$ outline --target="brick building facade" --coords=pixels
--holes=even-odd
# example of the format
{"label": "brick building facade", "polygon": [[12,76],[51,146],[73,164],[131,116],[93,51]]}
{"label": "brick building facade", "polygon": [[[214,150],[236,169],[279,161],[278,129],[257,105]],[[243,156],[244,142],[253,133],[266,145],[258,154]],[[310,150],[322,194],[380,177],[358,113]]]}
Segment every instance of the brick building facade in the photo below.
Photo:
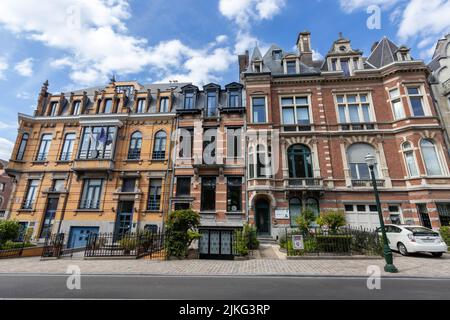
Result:
{"label": "brick building facade", "polygon": [[0,159],[0,220],[8,218],[10,202],[10,198],[14,190],[15,185],[13,180],[10,176],[9,177],[5,171],[6,167],[7,169],[8,162]]}
{"label": "brick building facade", "polygon": [[[443,130],[431,96],[427,79],[429,71],[422,61],[414,60],[406,47],[398,47],[386,38],[376,43],[368,57],[364,57],[361,51],[353,49],[349,40],[339,36],[323,61],[314,61],[311,46],[311,36],[307,31],[298,36],[296,53],[289,53],[274,45],[263,55],[257,47],[251,56],[240,56],[241,79],[246,88],[247,100],[247,136],[248,164],[247,181],[249,217],[263,235],[277,236],[284,228],[294,226],[296,216],[307,206],[317,214],[328,209],[341,209],[345,211],[348,224],[376,228],[378,219],[369,171],[364,159],[368,153],[377,157],[376,172],[385,222],[420,224],[435,228],[449,223],[448,216],[450,193],[449,158],[444,141]],[[251,131],[266,132],[269,139],[268,145],[252,136]]]}
{"label": "brick building facade", "polygon": [[17,180],[17,188],[13,198],[11,219],[17,220],[26,227],[33,229],[33,239],[43,240],[48,233],[64,232],[69,235],[69,246],[78,246],[91,232],[110,232],[123,233],[146,229],[156,230],[163,227],[164,216],[168,211],[168,201],[171,177],[171,135],[174,130],[175,114],[172,110],[175,94],[180,86],[171,84],[151,85],[144,86],[134,82],[117,82],[112,78],[110,85],[64,94],[51,94],[48,90],[48,82],[43,85],[34,116],[19,114],[19,133],[7,172]]}

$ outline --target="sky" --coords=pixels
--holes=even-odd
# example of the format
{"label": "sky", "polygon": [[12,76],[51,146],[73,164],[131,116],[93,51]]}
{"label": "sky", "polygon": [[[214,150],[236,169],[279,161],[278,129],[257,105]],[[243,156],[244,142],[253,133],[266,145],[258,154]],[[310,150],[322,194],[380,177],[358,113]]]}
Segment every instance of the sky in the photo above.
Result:
{"label": "sky", "polygon": [[288,51],[293,51],[298,32],[307,30],[312,33],[312,46],[317,60],[324,57],[340,32],[352,41],[352,46],[368,55],[374,42],[386,36],[399,45],[404,44],[411,48],[413,57],[429,62],[438,39],[450,32],[450,0],[188,0],[0,0],[0,7],[0,124],[0,158],[9,158],[17,133],[17,112],[32,114],[43,82],[49,79],[50,91],[55,93],[107,84],[114,73],[119,81],[136,80],[142,83],[154,83],[175,80],[194,83],[198,85],[215,82],[223,85],[238,80],[237,55],[257,45],[264,50],[274,43]]}

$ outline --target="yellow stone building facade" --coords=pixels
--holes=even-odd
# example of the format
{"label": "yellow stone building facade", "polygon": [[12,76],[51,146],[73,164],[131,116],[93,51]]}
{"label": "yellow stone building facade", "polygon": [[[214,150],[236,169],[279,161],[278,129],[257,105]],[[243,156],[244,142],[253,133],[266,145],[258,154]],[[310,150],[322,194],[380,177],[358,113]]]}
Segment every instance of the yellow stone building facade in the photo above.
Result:
{"label": "yellow stone building facade", "polygon": [[11,202],[10,219],[18,220],[24,228],[33,228],[33,239],[43,241],[48,233],[62,232],[69,235],[68,245],[75,247],[92,232],[106,232],[125,233],[146,229],[157,230],[163,227],[164,216],[168,213],[172,168],[171,154],[172,142],[171,136],[176,127],[174,107],[179,89],[183,84],[140,85],[136,82],[116,82],[113,78],[107,87],[94,88],[68,93],[53,94],[48,91],[48,83],[43,84],[34,116],[19,114],[19,132],[7,172],[16,179],[17,186]]}

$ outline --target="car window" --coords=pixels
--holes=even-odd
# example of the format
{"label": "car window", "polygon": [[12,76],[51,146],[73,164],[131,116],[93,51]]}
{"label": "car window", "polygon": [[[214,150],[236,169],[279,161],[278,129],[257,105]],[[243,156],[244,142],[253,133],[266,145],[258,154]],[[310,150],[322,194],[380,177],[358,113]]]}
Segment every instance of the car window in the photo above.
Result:
{"label": "car window", "polygon": [[430,229],[422,227],[406,227],[405,229],[412,232],[414,234],[412,235],[421,236],[438,236],[438,233],[437,233]]}
{"label": "car window", "polygon": [[397,233],[401,233],[402,231],[402,229],[394,226],[391,226],[392,230],[392,232]]}

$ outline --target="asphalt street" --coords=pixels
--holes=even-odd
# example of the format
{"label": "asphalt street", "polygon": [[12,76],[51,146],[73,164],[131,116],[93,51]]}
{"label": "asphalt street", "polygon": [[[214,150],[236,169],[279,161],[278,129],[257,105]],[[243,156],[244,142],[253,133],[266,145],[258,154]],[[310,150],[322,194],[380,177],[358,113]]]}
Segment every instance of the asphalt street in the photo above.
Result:
{"label": "asphalt street", "polygon": [[366,278],[312,277],[213,277],[129,275],[82,275],[80,279],[81,289],[69,290],[67,286],[68,275],[36,275],[2,274],[0,278],[0,298],[5,299],[152,299],[227,300],[247,300],[251,299],[268,300],[344,299],[450,299],[450,279],[389,278],[381,278],[381,290],[368,290]]}

